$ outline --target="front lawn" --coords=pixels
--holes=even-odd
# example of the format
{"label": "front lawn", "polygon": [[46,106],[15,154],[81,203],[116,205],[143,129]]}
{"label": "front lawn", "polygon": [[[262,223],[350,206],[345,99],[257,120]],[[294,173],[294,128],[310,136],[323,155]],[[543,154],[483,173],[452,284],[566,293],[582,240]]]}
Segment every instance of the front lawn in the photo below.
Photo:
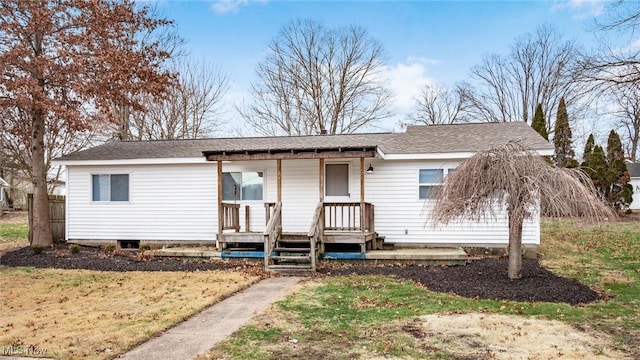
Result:
{"label": "front lawn", "polygon": [[5,353],[10,352],[44,356],[59,359],[110,359],[138,344],[171,327],[209,306],[257,281],[259,277],[233,271],[159,272],[103,272],[97,271],[0,267],[0,345]]}
{"label": "front lawn", "polygon": [[378,276],[344,276],[311,280],[201,358],[262,359],[305,358],[309,359],[382,358],[390,357],[412,359],[487,358],[555,358],[565,356],[573,358],[640,358],[640,225],[636,223],[621,223],[605,225],[601,227],[585,226],[572,227],[568,221],[548,221],[543,224],[541,255],[544,266],[563,276],[574,278],[593,287],[607,299],[590,304],[575,306],[561,303],[500,301],[465,298],[431,291],[409,280]]}

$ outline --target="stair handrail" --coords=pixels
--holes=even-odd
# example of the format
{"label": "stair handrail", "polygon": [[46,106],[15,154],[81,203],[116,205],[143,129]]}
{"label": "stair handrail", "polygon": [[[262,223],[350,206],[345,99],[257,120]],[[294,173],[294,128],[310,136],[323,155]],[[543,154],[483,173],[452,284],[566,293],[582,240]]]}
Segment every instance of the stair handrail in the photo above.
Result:
{"label": "stair handrail", "polygon": [[277,241],[280,237],[282,233],[282,216],[281,211],[282,207],[282,203],[278,202],[274,208],[271,216],[263,234],[264,238],[264,252],[265,268],[269,266],[269,261],[271,253],[272,252]]}
{"label": "stair handrail", "polygon": [[310,241],[310,248],[311,266],[312,270],[316,269],[317,256],[316,249],[316,244],[322,241],[323,234],[324,230],[324,202],[319,202],[316,208],[310,229],[307,235]]}

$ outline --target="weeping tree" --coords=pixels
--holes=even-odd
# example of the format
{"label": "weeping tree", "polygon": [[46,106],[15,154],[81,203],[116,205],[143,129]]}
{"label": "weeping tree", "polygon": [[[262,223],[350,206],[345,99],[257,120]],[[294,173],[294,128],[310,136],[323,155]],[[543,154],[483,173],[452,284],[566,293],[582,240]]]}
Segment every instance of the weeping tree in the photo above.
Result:
{"label": "weeping tree", "polygon": [[540,208],[541,215],[553,217],[577,217],[595,221],[615,218],[615,213],[603,201],[587,176],[579,170],[558,168],[550,164],[535,152],[526,148],[519,142],[509,142],[502,146],[479,152],[459,165],[455,171],[449,175],[437,196],[437,200],[432,214],[434,225],[464,218],[479,221],[486,218],[497,218],[506,205],[509,228],[509,241],[508,254],[509,258],[508,275],[511,280],[521,278],[522,262],[522,232],[524,220],[534,217]]}

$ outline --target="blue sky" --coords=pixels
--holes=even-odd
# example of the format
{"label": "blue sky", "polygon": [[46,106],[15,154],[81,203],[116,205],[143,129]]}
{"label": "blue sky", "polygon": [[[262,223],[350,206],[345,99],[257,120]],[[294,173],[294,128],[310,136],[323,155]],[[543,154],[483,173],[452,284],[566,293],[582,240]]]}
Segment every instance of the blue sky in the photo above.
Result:
{"label": "blue sky", "polygon": [[412,109],[414,97],[422,85],[429,83],[451,84],[466,79],[472,66],[479,63],[483,55],[491,53],[506,53],[516,37],[525,33],[535,31],[538,26],[546,24],[556,27],[568,39],[574,39],[587,48],[593,46],[593,34],[589,31],[592,20],[603,13],[605,4],[600,1],[581,0],[559,1],[286,1],[252,0],[190,1],[165,0],[160,3],[160,9],[164,15],[176,21],[178,30],[192,56],[198,59],[206,58],[219,65],[231,80],[231,88],[225,99],[225,115],[233,124],[238,118],[233,111],[233,104],[250,100],[248,91],[251,81],[255,81],[255,67],[264,57],[268,43],[275,37],[282,26],[295,19],[314,19],[329,27],[339,27],[353,24],[364,27],[372,37],[382,43],[388,54],[386,74],[397,97],[393,109],[397,116],[380,126],[384,130],[389,130]]}

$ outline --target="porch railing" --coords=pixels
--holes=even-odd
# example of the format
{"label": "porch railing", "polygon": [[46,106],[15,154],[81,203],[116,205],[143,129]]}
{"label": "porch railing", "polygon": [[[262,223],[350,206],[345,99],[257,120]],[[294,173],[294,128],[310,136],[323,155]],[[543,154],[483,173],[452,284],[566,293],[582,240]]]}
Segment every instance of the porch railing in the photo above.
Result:
{"label": "porch railing", "polygon": [[330,231],[351,231],[374,232],[375,228],[374,205],[370,203],[363,203],[364,207],[361,206],[361,203],[348,203],[324,202],[324,219],[325,225],[324,229]]}
{"label": "porch railing", "polygon": [[269,221],[263,234],[264,238],[264,253],[265,267],[269,267],[269,259],[277,241],[280,237],[282,233],[282,216],[281,211],[282,205],[279,201],[275,206],[271,214]]}
{"label": "porch railing", "polygon": [[273,213],[276,203],[274,202],[266,202],[264,203],[265,211],[265,224],[269,224],[268,223]]}
{"label": "porch railing", "polygon": [[[314,215],[310,229],[307,235],[308,235],[310,242],[310,249],[311,265],[313,270],[315,270],[317,258],[318,254],[316,252],[317,244],[322,244],[322,241],[324,229],[324,206],[321,201],[317,206]],[[322,253],[325,251],[321,248],[320,251]]]}
{"label": "porch railing", "polygon": [[223,215],[222,230],[234,230],[239,233],[240,229],[240,204],[223,203],[222,205]]}

